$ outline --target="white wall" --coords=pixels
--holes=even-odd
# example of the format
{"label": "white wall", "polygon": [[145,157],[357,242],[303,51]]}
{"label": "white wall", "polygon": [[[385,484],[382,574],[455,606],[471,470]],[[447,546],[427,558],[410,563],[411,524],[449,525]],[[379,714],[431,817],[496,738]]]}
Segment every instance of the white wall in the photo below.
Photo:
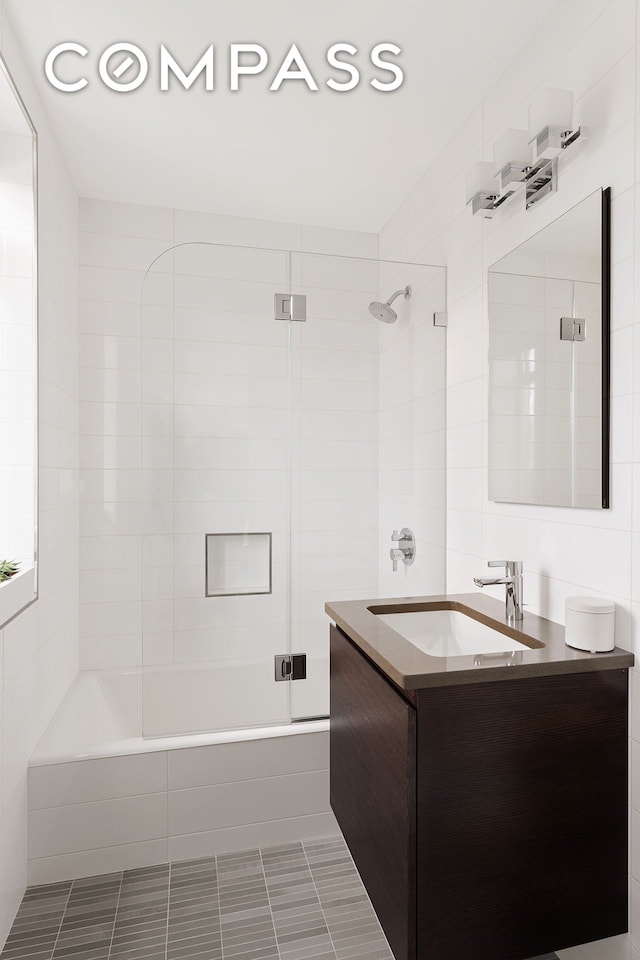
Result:
{"label": "white wall", "polygon": [[10,22],[3,10],[0,25],[0,47],[39,134],[39,207],[40,339],[39,351],[40,431],[39,601],[0,631],[0,786],[0,945],[4,941],[25,888],[27,860],[27,760],[78,669],[78,456],[77,197],[26,68]]}
{"label": "white wall", "polygon": [[[564,598],[571,594],[605,594],[618,603],[617,643],[639,650],[640,622],[640,318],[637,280],[640,252],[637,194],[640,176],[636,155],[640,124],[637,88],[638,3],[634,0],[563,0],[547,24],[514,58],[497,84],[464,122],[447,148],[408,195],[381,235],[381,256],[412,257],[448,265],[447,458],[447,587],[450,592],[471,592],[473,576],[486,572],[486,560],[507,557],[525,560],[525,599],[531,611],[564,622]],[[488,369],[487,268],[510,250],[600,186],[612,188],[613,254],[612,333],[612,508],[606,511],[497,504],[487,498],[487,379]],[[492,145],[505,127],[527,127],[527,108],[539,89],[549,86],[573,89],[576,97],[575,120],[591,127],[591,139],[560,158],[559,193],[525,214],[520,200],[511,201],[489,222],[473,217],[465,206],[464,173],[474,160],[492,160]],[[635,710],[632,723],[633,791],[631,862],[631,945],[627,937],[562,953],[573,960],[638,960],[640,956],[640,752],[640,710]],[[636,704],[640,698],[640,662],[631,677]]]}

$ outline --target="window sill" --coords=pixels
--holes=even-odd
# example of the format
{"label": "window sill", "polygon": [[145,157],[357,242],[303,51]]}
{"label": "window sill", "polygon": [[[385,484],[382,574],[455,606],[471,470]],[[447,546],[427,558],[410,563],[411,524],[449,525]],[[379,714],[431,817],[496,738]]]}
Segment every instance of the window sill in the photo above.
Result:
{"label": "window sill", "polygon": [[30,565],[23,565],[23,569],[11,579],[0,584],[0,629],[36,599],[35,584],[35,566],[32,562]]}

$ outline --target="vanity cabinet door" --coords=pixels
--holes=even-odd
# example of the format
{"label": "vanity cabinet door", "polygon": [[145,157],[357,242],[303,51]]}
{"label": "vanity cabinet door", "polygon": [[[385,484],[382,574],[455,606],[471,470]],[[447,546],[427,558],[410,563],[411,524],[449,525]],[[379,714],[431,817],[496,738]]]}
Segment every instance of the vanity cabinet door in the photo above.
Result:
{"label": "vanity cabinet door", "polygon": [[627,926],[627,670],[615,670],[445,687],[419,691],[417,708],[419,749],[418,772],[417,917],[419,957],[437,960],[519,960],[626,932]]}
{"label": "vanity cabinet door", "polygon": [[397,960],[415,960],[415,875],[416,731],[415,710],[338,629],[331,626],[331,721],[330,740],[331,804],[374,907]]}

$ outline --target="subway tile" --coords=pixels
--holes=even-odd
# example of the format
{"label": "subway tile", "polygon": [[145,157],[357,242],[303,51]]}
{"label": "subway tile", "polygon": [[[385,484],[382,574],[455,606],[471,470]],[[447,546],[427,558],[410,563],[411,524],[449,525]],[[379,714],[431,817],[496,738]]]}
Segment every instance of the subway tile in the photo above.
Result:
{"label": "subway tile", "polygon": [[80,262],[81,266],[140,271],[145,271],[153,265],[153,270],[163,270],[167,272],[173,269],[173,256],[161,257],[167,249],[167,240],[117,235],[117,236],[102,232],[82,232],[80,240]]}
{"label": "subway tile", "polygon": [[81,628],[83,636],[107,637],[111,635],[126,634],[135,634],[140,630],[141,622],[141,603],[137,601],[105,601],[97,603],[83,602],[81,606]]}
{"label": "subway tile", "polygon": [[142,599],[142,591],[140,579],[140,571],[135,568],[120,567],[113,570],[81,570],[80,577],[80,596],[83,603],[120,602],[130,602]]}
{"label": "subway tile", "polygon": [[80,305],[79,321],[80,325],[80,332],[84,334],[117,337],[141,337],[141,313],[139,304],[135,303],[129,304],[115,303],[93,300],[81,300]]}
{"label": "subway tile", "polygon": [[30,819],[29,859],[40,859],[104,847],[135,843],[161,838],[167,836],[167,809],[166,794],[155,794],[53,807],[32,811]]}
{"label": "subway tile", "polygon": [[116,502],[132,502],[142,498],[142,476],[140,470],[130,469],[105,469],[91,468],[82,470],[80,474],[80,500],[87,503]]}
{"label": "subway tile", "polygon": [[374,234],[343,230],[306,226],[302,225],[300,244],[302,251],[322,253],[350,257],[363,257],[375,259],[378,255],[378,236]]}
{"label": "subway tile", "polygon": [[106,470],[127,469],[137,469],[141,467],[141,446],[139,437],[119,436],[88,436],[82,438],[80,444],[80,468],[85,469],[102,469]]}
{"label": "subway tile", "polygon": [[141,354],[140,340],[129,337],[116,337],[103,334],[82,334],[80,338],[80,366],[99,369],[139,370],[141,365],[140,352]]}
{"label": "subway tile", "polygon": [[143,661],[143,645],[141,631],[139,628],[135,633],[120,635],[111,633],[104,636],[87,634],[83,629],[80,650],[80,670],[109,669],[119,669],[140,666]]}
{"label": "subway tile", "polygon": [[155,274],[145,278],[145,271],[122,270],[110,269],[99,267],[85,266],[80,269],[80,297],[84,300],[99,300],[115,303],[140,303],[142,296],[149,297],[146,302],[162,304],[171,303],[171,290],[167,275]]}
{"label": "subway tile", "polygon": [[128,536],[134,536],[142,533],[142,504],[136,501],[130,502],[121,501],[110,503],[106,501],[102,503],[96,502],[86,502],[81,504],[80,513],[81,530],[87,537]]}
{"label": "subway tile", "polygon": [[133,566],[140,567],[142,556],[142,536],[125,535],[121,536],[87,536],[83,534],[80,538],[80,562],[82,571],[116,569],[122,566],[125,557]]}
{"label": "subway tile", "polygon": [[163,751],[64,763],[32,766],[29,770],[29,810],[35,810],[162,792],[167,789],[167,754]]}
{"label": "subway tile", "polygon": [[200,212],[175,210],[175,239],[177,243],[192,242],[203,242],[284,249],[299,249],[300,241],[300,227],[296,225],[263,220],[219,215]]}
{"label": "subway tile", "polygon": [[139,370],[102,369],[96,368],[80,368],[80,390],[83,401],[127,403],[139,403],[141,399],[141,375]]}
{"label": "subway tile", "polygon": [[313,769],[321,770],[328,769],[328,736],[324,733],[245,741],[234,743],[172,751],[169,760],[169,789],[174,790],[227,782],[285,775]]}
{"label": "subway tile", "polygon": [[80,406],[80,433],[84,435],[103,436],[140,436],[141,428],[141,413],[139,404],[119,403],[82,402]]}
{"label": "subway tile", "polygon": [[62,878],[91,878],[106,872],[130,869],[162,863],[167,860],[167,839],[163,839],[112,846],[44,858],[30,858],[29,863],[29,883],[35,885],[54,882]]}
{"label": "subway tile", "polygon": [[638,257],[633,257],[617,263],[612,266],[611,273],[611,326],[612,332],[634,323],[634,276],[638,268]]}
{"label": "subway tile", "polygon": [[182,790],[171,790],[169,797],[169,835],[201,832],[244,824],[324,812],[328,811],[328,776],[326,770],[268,778],[260,780],[260,790],[256,793],[254,781],[237,782]]}
{"label": "subway tile", "polygon": [[167,208],[80,198],[80,227],[82,231],[106,235],[159,239],[170,242],[173,238],[173,211]]}

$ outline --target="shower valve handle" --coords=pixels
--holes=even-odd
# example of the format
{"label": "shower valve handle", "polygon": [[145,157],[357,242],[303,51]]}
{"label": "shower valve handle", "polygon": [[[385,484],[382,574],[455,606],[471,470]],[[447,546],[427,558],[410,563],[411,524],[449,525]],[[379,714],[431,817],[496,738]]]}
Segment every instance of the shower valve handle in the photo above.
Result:
{"label": "shower valve handle", "polygon": [[398,547],[392,547],[389,552],[393,567],[393,571],[397,572],[399,559],[407,566],[413,564],[415,559],[416,547],[414,534],[409,528],[405,527],[399,533],[397,529],[393,530],[391,537],[392,542],[397,543]]}

